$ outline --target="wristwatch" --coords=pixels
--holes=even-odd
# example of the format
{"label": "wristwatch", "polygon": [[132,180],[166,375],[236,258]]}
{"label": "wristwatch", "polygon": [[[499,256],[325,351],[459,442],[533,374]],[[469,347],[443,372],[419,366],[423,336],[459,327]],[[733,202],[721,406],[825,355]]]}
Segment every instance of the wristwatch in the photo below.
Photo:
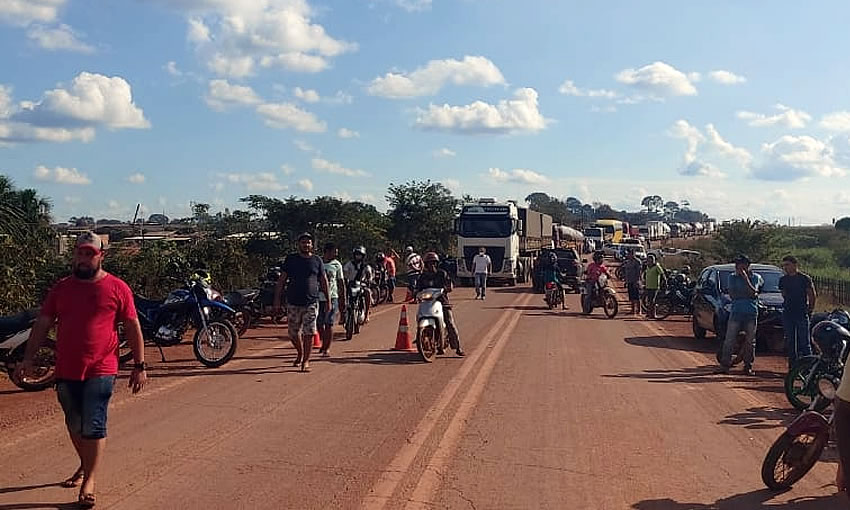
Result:
{"label": "wristwatch", "polygon": [[133,367],[134,372],[135,371],[146,371],[146,364],[145,362],[141,362],[139,363],[135,363]]}

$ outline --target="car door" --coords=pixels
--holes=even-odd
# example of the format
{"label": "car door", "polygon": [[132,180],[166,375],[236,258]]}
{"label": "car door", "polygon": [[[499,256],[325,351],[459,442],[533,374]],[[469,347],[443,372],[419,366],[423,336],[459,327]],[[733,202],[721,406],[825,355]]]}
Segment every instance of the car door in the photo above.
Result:
{"label": "car door", "polygon": [[698,326],[705,329],[711,329],[713,321],[711,308],[706,295],[710,286],[710,275],[713,269],[707,268],[700,274],[694,294],[693,300],[694,316]]}

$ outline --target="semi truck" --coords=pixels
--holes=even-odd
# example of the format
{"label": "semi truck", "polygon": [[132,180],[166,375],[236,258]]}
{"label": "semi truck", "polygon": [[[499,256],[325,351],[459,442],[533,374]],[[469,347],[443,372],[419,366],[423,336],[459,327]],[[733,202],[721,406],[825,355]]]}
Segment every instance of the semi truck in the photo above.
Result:
{"label": "semi truck", "polygon": [[506,282],[512,285],[528,281],[532,273],[534,261],[543,249],[552,247],[553,222],[551,216],[519,206],[515,201],[497,202],[493,199],[483,198],[476,202],[463,204],[460,214],[455,220],[455,231],[457,238],[458,277],[462,284],[471,284],[473,276],[472,269],[472,262],[480,247],[484,247],[492,262],[491,280]]}

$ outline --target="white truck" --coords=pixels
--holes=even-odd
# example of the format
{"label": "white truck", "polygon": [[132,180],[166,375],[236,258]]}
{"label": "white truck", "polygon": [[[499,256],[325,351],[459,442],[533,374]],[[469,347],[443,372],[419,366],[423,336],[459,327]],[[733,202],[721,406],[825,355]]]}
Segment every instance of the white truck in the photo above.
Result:
{"label": "white truck", "polygon": [[543,248],[552,248],[552,220],[551,216],[519,206],[513,201],[497,203],[494,199],[485,198],[473,203],[463,204],[460,215],[455,219],[455,231],[457,238],[457,275],[462,284],[470,284],[473,278],[472,262],[480,247],[485,247],[492,263],[491,280],[504,281],[512,285],[528,281],[532,273],[534,260]]}

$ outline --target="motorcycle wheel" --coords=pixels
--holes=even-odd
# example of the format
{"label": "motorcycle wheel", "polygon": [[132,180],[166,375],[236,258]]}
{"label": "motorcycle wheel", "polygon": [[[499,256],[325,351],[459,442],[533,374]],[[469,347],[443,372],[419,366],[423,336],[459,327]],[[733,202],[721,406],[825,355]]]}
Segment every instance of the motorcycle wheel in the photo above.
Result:
{"label": "motorcycle wheel", "polygon": [[[816,365],[819,360],[815,358],[803,358],[794,363],[785,378],[784,383],[785,395],[791,405],[796,409],[803,410],[807,409],[818,395],[818,390],[816,386],[816,382],[818,378],[812,371],[817,370]],[[831,403],[826,399],[821,399],[816,408],[817,412],[822,412]],[[808,385],[804,383],[808,379]]]}
{"label": "motorcycle wheel", "polygon": [[763,481],[767,487],[773,490],[786,490],[806,475],[819,459],[822,451],[828,442],[828,434],[821,434],[803,433],[792,437],[786,430],[774,443],[769,450],[763,462],[761,473]]}
{"label": "motorcycle wheel", "polygon": [[237,310],[233,318],[232,323],[237,332],[238,336],[241,337],[246,333],[250,326],[251,318],[250,311],[246,310]]}
{"label": "motorcycle wheel", "polygon": [[548,308],[549,310],[553,310],[555,305],[554,301],[551,297],[547,296],[545,300]]}
{"label": "motorcycle wheel", "polygon": [[435,330],[431,327],[427,327],[420,331],[416,340],[417,349],[423,361],[428,363],[432,362],[436,354],[437,347],[436,345]]}
{"label": "motorcycle wheel", "polygon": [[354,316],[354,312],[347,308],[346,313],[346,317],[344,325],[345,333],[345,339],[351,341],[355,332],[355,326],[356,322]]}
{"label": "motorcycle wheel", "polygon": [[16,362],[7,364],[10,380],[17,386],[25,391],[33,392],[37,391],[41,391],[53,386],[55,379],[55,358],[56,360],[55,346],[51,342],[41,347],[36,353],[33,359],[33,368],[31,377],[21,378],[17,377],[16,372],[17,364],[23,361],[23,352],[21,352],[20,359],[16,359]]}
{"label": "motorcycle wheel", "polygon": [[617,316],[618,310],[618,301],[614,295],[609,294],[604,297],[603,303],[603,309],[605,314],[607,318],[612,319]]}
{"label": "motorcycle wheel", "polygon": [[236,351],[238,335],[234,326],[227,321],[216,321],[208,323],[206,328],[199,329],[195,334],[193,340],[193,348],[195,356],[205,367],[216,368],[222,366],[232,358]]}
{"label": "motorcycle wheel", "polygon": [[655,310],[655,320],[663,320],[669,317],[672,311],[672,305],[668,299],[662,299],[656,301]]}
{"label": "motorcycle wheel", "polygon": [[696,317],[692,315],[692,327],[693,333],[695,338],[702,340],[706,338],[707,331],[703,328],[698,325]]}

